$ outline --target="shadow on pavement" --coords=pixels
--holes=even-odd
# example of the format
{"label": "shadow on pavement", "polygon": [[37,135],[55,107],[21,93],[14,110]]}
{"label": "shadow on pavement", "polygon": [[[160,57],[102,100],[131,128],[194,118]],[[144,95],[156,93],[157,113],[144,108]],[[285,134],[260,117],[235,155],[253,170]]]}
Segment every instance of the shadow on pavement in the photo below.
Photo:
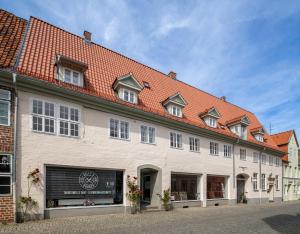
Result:
{"label": "shadow on pavement", "polygon": [[285,214],[276,215],[261,219],[271,227],[271,228],[279,233],[287,233],[292,234],[290,233],[295,233],[299,234],[300,232],[300,214],[299,212],[296,216]]}

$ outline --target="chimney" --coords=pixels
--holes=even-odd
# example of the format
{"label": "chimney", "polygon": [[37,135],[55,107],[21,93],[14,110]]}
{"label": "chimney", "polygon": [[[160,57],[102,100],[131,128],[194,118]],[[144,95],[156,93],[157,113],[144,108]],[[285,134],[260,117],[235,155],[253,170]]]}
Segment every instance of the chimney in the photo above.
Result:
{"label": "chimney", "polygon": [[226,96],[221,96],[220,99],[224,101],[225,103],[226,101]]}
{"label": "chimney", "polygon": [[91,42],[91,33],[85,30],[83,34],[84,36],[85,41],[90,42]]}
{"label": "chimney", "polygon": [[176,80],[176,75],[178,74],[174,73],[176,72],[170,71],[168,75],[170,78],[171,76],[171,78]]}

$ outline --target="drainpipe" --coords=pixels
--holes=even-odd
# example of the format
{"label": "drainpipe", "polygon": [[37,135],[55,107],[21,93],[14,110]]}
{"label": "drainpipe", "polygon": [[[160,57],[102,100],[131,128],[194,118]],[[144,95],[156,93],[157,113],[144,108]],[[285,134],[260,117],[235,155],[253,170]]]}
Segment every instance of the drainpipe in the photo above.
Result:
{"label": "drainpipe", "polygon": [[17,202],[16,183],[16,165],[17,147],[17,129],[18,103],[17,89],[16,84],[16,80],[17,76],[16,73],[14,73],[12,74],[13,78],[13,82],[15,89],[15,93],[14,112],[14,134],[13,141],[14,139],[13,148],[13,186],[14,190],[13,188],[14,209],[14,213],[15,212],[14,216],[14,220],[16,223],[17,209],[17,205],[16,207]]}
{"label": "drainpipe", "polygon": [[259,204],[261,204],[262,192],[262,186],[261,171],[261,163],[262,155],[262,151],[260,151],[259,154],[259,189],[260,187],[259,192]]}
{"label": "drainpipe", "polygon": [[[236,139],[238,140],[234,143],[232,145],[233,149],[232,147],[233,155],[233,188],[236,189],[236,165],[235,150],[235,145],[239,143],[239,139]],[[235,195],[237,195],[237,193],[235,190]],[[237,202],[237,198],[236,196],[236,200]]]}

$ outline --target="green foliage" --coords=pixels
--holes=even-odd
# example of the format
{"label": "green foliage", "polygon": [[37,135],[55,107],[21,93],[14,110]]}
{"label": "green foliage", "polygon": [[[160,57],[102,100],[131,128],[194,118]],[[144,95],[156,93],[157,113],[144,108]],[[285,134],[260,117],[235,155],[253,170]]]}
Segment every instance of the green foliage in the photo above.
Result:
{"label": "green foliage", "polygon": [[131,177],[128,175],[127,174],[127,178],[126,182],[128,189],[128,193],[126,194],[128,199],[131,203],[132,206],[136,206],[142,195],[142,192],[137,184],[137,177]]}
{"label": "green foliage", "polygon": [[161,195],[162,194],[157,194],[159,197],[165,209],[168,210],[170,204],[171,196],[170,188],[169,188],[165,190],[163,190],[163,194]]}

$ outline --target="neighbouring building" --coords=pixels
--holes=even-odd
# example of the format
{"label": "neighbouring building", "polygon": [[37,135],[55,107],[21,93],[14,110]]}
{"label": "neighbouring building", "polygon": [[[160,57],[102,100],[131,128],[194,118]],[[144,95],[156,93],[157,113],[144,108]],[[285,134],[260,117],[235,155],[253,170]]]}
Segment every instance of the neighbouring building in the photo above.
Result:
{"label": "neighbouring building", "polygon": [[271,135],[273,141],[277,144],[279,148],[286,152],[286,153],[282,159],[283,163],[283,197],[284,201],[296,200],[300,200],[300,177],[299,152],[298,154],[299,146],[298,141],[294,129],[289,131],[283,132]]}
{"label": "neighbouring building", "polygon": [[36,168],[40,170],[42,177],[42,187],[32,187],[31,196],[38,201],[37,216],[47,218],[72,215],[124,212],[129,205],[126,196],[126,175],[137,176],[143,195],[141,202],[142,207],[161,207],[157,194],[168,188],[171,190],[174,207],[193,206],[207,206],[239,203],[247,199],[248,203],[280,202],[282,198],[282,175],[281,158],[285,153],[276,144],[253,113],[228,102],[225,98],[218,98],[178,80],[175,72],[165,74],[120,54],[103,47],[93,42],[91,33],[85,31],[83,37],[75,35],[32,16],[28,22],[28,29],[16,67],[14,80],[6,77],[4,72],[0,72],[0,83],[14,83],[18,95],[17,156],[17,197],[27,193],[27,174]]}
{"label": "neighbouring building", "polygon": [[[15,136],[14,132],[15,130],[15,107],[16,97],[14,87],[11,83],[1,81],[0,84],[0,222],[11,222],[15,220],[16,199],[15,194],[15,149],[14,140]],[[16,62],[18,52],[20,48],[21,42],[25,32],[26,24],[26,20],[19,18],[12,14],[0,9],[0,65],[1,75],[8,79],[12,79],[11,73]]]}

